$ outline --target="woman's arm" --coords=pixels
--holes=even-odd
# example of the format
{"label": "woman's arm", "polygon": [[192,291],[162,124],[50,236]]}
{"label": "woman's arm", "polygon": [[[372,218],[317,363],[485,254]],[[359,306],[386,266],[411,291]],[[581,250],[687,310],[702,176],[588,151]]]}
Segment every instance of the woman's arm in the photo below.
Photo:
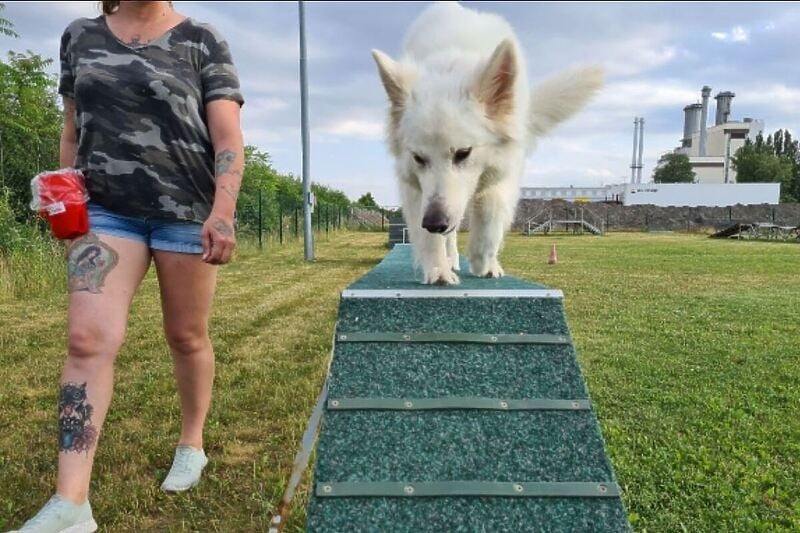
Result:
{"label": "woman's arm", "polygon": [[77,151],[77,139],[75,123],[75,104],[73,98],[63,97],[64,111],[64,124],[60,138],[60,146],[59,159],[61,168],[74,167]]}
{"label": "woman's arm", "polygon": [[216,191],[212,211],[203,228],[203,239],[204,249],[203,260],[212,264],[224,264],[230,261],[235,245],[233,220],[244,167],[243,139],[240,124],[240,106],[238,102],[222,99],[209,102],[206,106],[206,111],[209,131],[215,154]]}

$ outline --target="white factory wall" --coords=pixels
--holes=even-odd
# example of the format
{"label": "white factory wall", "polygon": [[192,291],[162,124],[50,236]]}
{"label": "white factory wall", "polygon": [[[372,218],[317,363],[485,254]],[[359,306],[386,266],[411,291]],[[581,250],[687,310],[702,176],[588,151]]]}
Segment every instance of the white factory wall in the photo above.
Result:
{"label": "white factory wall", "polygon": [[769,204],[775,205],[779,203],[780,183],[712,184],[701,183],[691,184],[652,184],[626,184],[620,186],[623,205],[637,205],[676,206],[697,207],[701,206],[714,207],[721,207],[738,205]]}
{"label": "white factory wall", "polygon": [[547,200],[562,199],[562,200],[583,202],[596,201],[603,201],[607,200],[608,189],[605,187],[521,187],[521,198]]}

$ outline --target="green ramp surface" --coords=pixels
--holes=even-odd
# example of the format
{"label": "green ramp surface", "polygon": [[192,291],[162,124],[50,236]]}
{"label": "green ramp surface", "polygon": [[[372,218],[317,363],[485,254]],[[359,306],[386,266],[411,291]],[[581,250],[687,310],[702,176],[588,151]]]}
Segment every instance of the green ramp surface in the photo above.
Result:
{"label": "green ramp surface", "polygon": [[461,285],[444,287],[421,285],[413,264],[410,245],[396,245],[379,265],[342,292],[322,428],[318,443],[313,488],[308,508],[307,529],[313,532],[408,531],[507,532],[630,532],[619,489],[577,360],[564,313],[562,292],[511,277],[480,279],[469,275],[466,262],[461,259]]}

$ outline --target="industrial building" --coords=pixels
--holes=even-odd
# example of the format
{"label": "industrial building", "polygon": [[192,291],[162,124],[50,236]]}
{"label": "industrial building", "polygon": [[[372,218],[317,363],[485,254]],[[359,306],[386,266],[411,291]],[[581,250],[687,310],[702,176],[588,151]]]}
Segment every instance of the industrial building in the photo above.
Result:
{"label": "industrial building", "polygon": [[[716,106],[714,125],[707,127],[709,102],[711,87],[703,86],[701,93],[702,103],[694,103],[684,107],[684,121],[683,136],[680,146],[674,149],[672,153],[687,155],[696,177],[696,182],[702,184],[719,184],[736,183],[736,168],[731,164],[736,151],[744,145],[746,139],[755,140],[756,136],[764,130],[763,121],[745,117],[742,121],[736,121],[731,118],[731,104],[735,94],[729,91],[720,92],[715,96]],[[664,164],[663,157],[656,168]]]}
{"label": "industrial building", "polygon": [[[546,200],[558,199],[573,202],[614,202],[626,205],[687,206],[724,206],[770,204],[779,204],[780,183],[737,183],[736,170],[732,162],[737,150],[745,144],[746,139],[754,140],[764,129],[764,121],[748,118],[738,121],[731,119],[731,104],[735,94],[729,91],[722,91],[715,96],[716,106],[714,125],[708,128],[710,87],[704,86],[701,92],[701,102],[688,105],[684,108],[684,125],[681,145],[669,153],[686,154],[696,177],[696,183],[664,184],[642,183],[642,159],[644,128],[644,118],[636,117],[634,121],[633,151],[630,182],[596,187],[522,187],[521,199]],[[663,155],[656,168],[666,164]]]}

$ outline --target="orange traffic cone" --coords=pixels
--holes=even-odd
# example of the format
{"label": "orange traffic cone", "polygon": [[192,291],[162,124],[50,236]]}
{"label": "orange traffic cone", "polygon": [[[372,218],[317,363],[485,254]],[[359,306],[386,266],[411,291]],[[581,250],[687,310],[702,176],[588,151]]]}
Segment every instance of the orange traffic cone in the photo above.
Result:
{"label": "orange traffic cone", "polygon": [[558,262],[557,254],[556,245],[557,244],[553,243],[550,252],[549,257],[547,263],[550,264],[557,264]]}

